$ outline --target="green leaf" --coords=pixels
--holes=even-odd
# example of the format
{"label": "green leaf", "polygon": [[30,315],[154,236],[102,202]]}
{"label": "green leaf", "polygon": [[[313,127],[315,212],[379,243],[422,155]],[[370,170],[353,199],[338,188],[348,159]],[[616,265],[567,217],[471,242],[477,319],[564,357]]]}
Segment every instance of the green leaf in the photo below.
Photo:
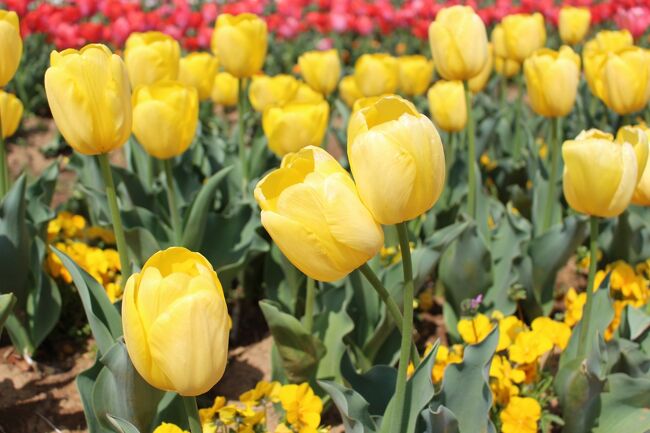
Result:
{"label": "green leaf", "polygon": [[294,383],[308,382],[314,380],[319,361],[326,354],[326,349],[322,342],[306,331],[300,321],[291,315],[281,311],[277,305],[269,301],[262,300],[259,304],[272,335],[282,361],[283,366],[289,380]]}
{"label": "green leaf", "polygon": [[93,389],[98,376],[104,367],[102,363],[97,358],[94,364],[89,368],[78,375],[76,379],[76,383],[84,410],[84,414],[89,432],[98,433],[113,433],[113,429],[108,429],[102,426],[99,421],[95,412],[93,404]]}
{"label": "green leaf", "polygon": [[348,352],[346,352],[341,361],[341,372],[344,378],[356,392],[358,392],[369,404],[368,409],[369,413],[374,416],[382,416],[394,394],[396,384],[397,372],[395,368],[385,365],[379,365],[373,366],[370,370],[363,374],[358,374],[353,365]]}
{"label": "green leaf", "polygon": [[109,415],[107,417],[109,421],[116,430],[120,433],[140,433],[140,431],[132,424],[126,420],[115,416]]}
{"label": "green leaf", "polygon": [[623,311],[622,316],[621,323],[618,331],[619,335],[630,340],[636,340],[641,338],[650,328],[650,314],[643,310],[627,304]]}
{"label": "green leaf", "polygon": [[100,354],[105,355],[113,345],[118,337],[122,336],[122,324],[120,315],[117,309],[110,301],[103,287],[90,275],[65,254],[56,248],[51,249],[59,258],[70,274],[79,294],[90,326],[94,337],[97,343]]}
{"label": "green leaf", "polygon": [[601,395],[601,407],[597,425],[592,433],[611,433],[615,432],[636,433],[647,433],[650,429],[650,383],[650,378],[633,378],[624,374],[617,373],[607,377],[607,390]]}
{"label": "green leaf", "polygon": [[368,410],[368,402],[360,395],[355,390],[346,388],[339,384],[333,381],[320,380],[318,383],[331,397],[332,401],[339,411],[344,425],[346,433],[376,433],[377,427]]}
{"label": "green leaf", "polygon": [[27,226],[25,194],[26,188],[26,178],[23,174],[12,187],[0,203],[0,258],[0,293],[12,293],[17,297],[17,309],[23,309],[27,298],[30,266],[31,237]]}
{"label": "green leaf", "polygon": [[2,329],[4,324],[12,310],[16,302],[16,298],[13,294],[9,293],[10,294],[0,294],[0,336],[2,333]]}
{"label": "green leaf", "polygon": [[26,193],[27,209],[27,214],[34,225],[38,227],[53,218],[55,214],[51,208],[51,203],[54,193],[59,175],[59,162],[53,162],[27,189]]}

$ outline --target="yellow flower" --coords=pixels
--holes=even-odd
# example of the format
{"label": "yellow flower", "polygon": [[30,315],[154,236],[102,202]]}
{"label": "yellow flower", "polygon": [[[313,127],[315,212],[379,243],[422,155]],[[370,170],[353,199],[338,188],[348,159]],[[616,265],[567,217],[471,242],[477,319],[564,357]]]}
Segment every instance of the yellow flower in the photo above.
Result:
{"label": "yellow flower", "polygon": [[301,432],[317,429],[320,423],[321,413],[323,408],[321,399],[315,395],[307,382],[299,385],[292,384],[283,386],[280,390],[279,397],[283,408],[286,412],[286,418],[288,423]]}
{"label": "yellow flower", "polygon": [[[635,189],[631,202],[641,206],[646,206],[650,205],[650,164],[648,164],[648,158],[650,157],[650,153],[643,156],[642,149],[637,150],[637,146],[635,146],[635,150],[639,171],[637,174],[639,181]],[[643,131],[647,139],[650,139],[649,130],[644,124],[633,128]],[[616,136],[620,135],[622,130]],[[631,127],[627,127],[628,130]]]}
{"label": "yellow flower", "polygon": [[636,187],[638,170],[635,152],[631,143],[614,143],[612,135],[596,130],[583,131],[575,140],[565,141],[562,147],[562,154],[564,162],[563,185],[564,195],[569,204],[574,210],[589,215],[607,218],[617,216],[627,208]]}
{"label": "yellow flower", "polygon": [[398,88],[400,92],[407,96],[421,95],[425,93],[431,81],[434,69],[434,63],[421,55],[412,55],[410,56],[404,56],[396,58],[398,62],[399,80]]}
{"label": "yellow flower", "polygon": [[132,120],[131,99],[131,92],[124,64],[120,57],[114,54],[104,45],[91,44],[79,50],[68,49],[60,52],[52,51],[50,58],[50,65],[45,74],[45,87],[48,101],[55,123],[68,144],[81,154],[92,155],[107,153],[122,146],[131,133]]}
{"label": "yellow flower", "polygon": [[531,325],[533,331],[539,333],[549,339],[556,346],[561,350],[565,350],[571,335],[571,328],[566,324],[547,317],[539,317],[534,319]]}
{"label": "yellow flower", "polygon": [[9,137],[15,133],[20,123],[23,112],[23,103],[14,95],[0,90],[0,118],[2,129],[2,137],[5,138]]}
{"label": "yellow flower", "polygon": [[179,69],[178,80],[183,83],[194,87],[197,89],[200,101],[210,98],[214,81],[218,68],[218,60],[210,54],[205,52],[195,52],[189,54],[181,59],[179,65]]}
{"label": "yellow flower", "polygon": [[428,289],[421,292],[418,296],[418,304],[419,308],[423,311],[428,311],[432,308],[435,303],[435,300],[432,291]]}
{"label": "yellow flower", "polygon": [[436,68],[442,77],[448,80],[468,80],[480,74],[488,60],[487,35],[484,23],[471,7],[457,5],[440,10],[436,16],[435,21],[431,23],[428,33],[432,55]]}
{"label": "yellow flower", "polygon": [[579,7],[563,6],[560,10],[558,20],[559,31],[562,41],[567,44],[574,45],[580,43],[584,38],[588,32],[591,20],[591,13],[589,8],[583,7]]}
{"label": "yellow flower", "polygon": [[202,255],[180,247],[173,247],[155,254],[146,261],[140,273],[134,274],[127,280],[122,307],[122,319],[127,350],[136,369],[149,384],[160,389],[176,392],[184,396],[194,396],[206,392],[219,381],[223,374],[227,360],[228,338],[230,325],[226,302],[221,284],[211,265]]}
{"label": "yellow flower", "polygon": [[463,359],[463,346],[457,344],[449,348],[446,346],[439,346],[432,371],[432,379],[434,383],[438,383],[442,381],[446,367],[450,364],[460,363]]}
{"label": "yellow flower", "polygon": [[527,397],[512,397],[505,409],[501,412],[500,417],[502,424],[502,433],[537,433],[538,429],[538,422],[541,416],[541,406],[535,399]]}
{"label": "yellow flower", "polygon": [[281,74],[273,77],[264,75],[254,76],[249,89],[249,97],[251,104],[256,111],[261,112],[270,107],[283,105],[292,100],[298,88],[299,83],[293,76]]}
{"label": "yellow flower", "polygon": [[508,349],[509,357],[511,361],[520,364],[531,364],[537,361],[540,357],[553,348],[553,342],[545,335],[539,332],[531,331],[524,331],[519,333],[513,343]]}
{"label": "yellow flower", "polygon": [[160,159],[168,159],[179,155],[186,151],[192,142],[195,134],[198,121],[198,111],[199,105],[197,92],[194,87],[177,82],[167,81],[137,88],[133,94],[133,132],[138,141],[149,154]]}
{"label": "yellow flower", "polygon": [[290,101],[292,103],[317,103],[325,101],[325,100],[322,94],[314,90],[308,85],[302,82],[298,82],[298,86],[296,91],[294,95]]}
{"label": "yellow flower", "polygon": [[492,330],[494,326],[490,319],[485,315],[480,313],[470,319],[461,319],[457,325],[457,329],[464,342],[471,345],[478,344],[486,338]]}
{"label": "yellow flower", "polygon": [[494,48],[495,64],[495,71],[499,74],[507,78],[517,75],[519,73],[521,65],[519,61],[510,58],[509,55],[506,43],[505,34],[502,24],[497,24],[494,28],[491,35],[492,44]]}
{"label": "yellow flower", "polygon": [[354,72],[354,78],[358,89],[363,96],[379,96],[381,95],[395,93],[398,87],[399,75],[397,59],[387,54],[364,54],[360,56],[355,65]]}
{"label": "yellow flower", "polygon": [[566,294],[564,299],[565,307],[565,314],[564,321],[568,326],[572,327],[581,320],[584,306],[586,302],[586,293],[583,292],[578,294],[572,286]]}
{"label": "yellow flower", "polygon": [[238,15],[222,14],[218,16],[212,37],[211,46],[213,52],[218,58],[220,63],[226,71],[238,78],[250,77],[261,70],[265,60],[267,49],[267,26],[265,21],[253,14],[244,13]]}
{"label": "yellow flower", "polygon": [[432,118],[438,127],[443,130],[450,132],[456,132],[464,129],[467,121],[467,112],[465,92],[461,81],[451,81],[439,80],[430,88],[427,95]]}
{"label": "yellow flower", "polygon": [[199,409],[199,415],[202,425],[208,424],[212,422],[218,411],[224,407],[226,403],[226,398],[222,396],[218,396],[213,400],[213,405],[209,408]]}
{"label": "yellow flower", "polygon": [[512,366],[510,362],[504,356],[495,355],[492,360],[489,373],[490,377],[494,379],[489,383],[496,402],[501,405],[505,405],[509,402],[510,398],[519,394],[519,388],[517,385],[525,381],[526,375],[524,371],[518,368]]}
{"label": "yellow flower", "polygon": [[544,47],[546,40],[546,32],[543,16],[538,12],[533,14],[515,14],[506,16],[501,23],[504,33],[504,37],[506,48],[508,54],[506,57],[517,61],[522,62],[535,51],[540,48]]}
{"label": "yellow flower", "polygon": [[384,96],[372,105],[359,110],[351,118],[348,128],[348,159],[361,198],[376,220],[382,224],[393,224],[413,219],[430,209],[438,199],[444,186],[445,174],[445,163],[444,152],[439,135],[432,123],[427,117],[417,112],[413,104],[397,96]]}
{"label": "yellow flower", "polygon": [[364,96],[359,89],[356,83],[355,77],[352,75],[350,75],[345,77],[340,81],[339,86],[339,92],[341,97],[346,104],[351,108],[357,100],[364,97]]}
{"label": "yellow flower", "polygon": [[221,72],[216,74],[214,78],[211,96],[212,100],[217,104],[225,106],[233,106],[237,105],[239,92],[238,84],[238,79],[226,72]]}
{"label": "yellow flower", "polygon": [[633,46],[633,39],[631,34],[626,30],[618,31],[601,31],[592,39],[585,44],[583,51],[583,61],[586,80],[592,93],[596,95],[596,76],[603,64],[607,59],[609,53],[615,53],[625,48]]}
{"label": "yellow flower", "polygon": [[277,426],[274,432],[275,433],[294,433],[294,431],[285,424],[283,423]]}
{"label": "yellow flower", "polygon": [[302,76],[310,87],[324,95],[328,95],[335,90],[340,78],[341,72],[341,66],[338,52],[334,49],[323,51],[310,51],[303,54],[299,57],[298,62]]}
{"label": "yellow flower", "polygon": [[492,318],[498,320],[499,332],[499,341],[497,347],[497,351],[506,350],[515,340],[519,333],[526,330],[527,328],[525,324],[515,316],[510,316],[504,317],[499,313],[500,317],[495,314],[492,315]]}
{"label": "yellow flower", "polygon": [[250,403],[257,404],[263,400],[268,400],[270,401],[276,398],[280,388],[279,382],[275,382],[259,381],[256,385],[254,389],[247,391],[240,395],[239,400],[245,403]]}
{"label": "yellow flower", "polygon": [[559,51],[542,48],[536,51],[524,61],[524,71],[530,106],[537,114],[547,117],[564,117],[570,113],[575,103],[580,77],[580,58],[569,46],[562,46]]}
{"label": "yellow flower", "polygon": [[153,433],[190,433],[185,430],[182,430],[181,428],[174,424],[164,422],[154,430]]}
{"label": "yellow flower", "polygon": [[294,154],[289,154],[284,157],[280,168],[271,172],[257,184],[254,194],[261,209],[261,222],[285,256],[306,275],[321,281],[335,281],[345,276],[374,256],[383,244],[383,232],[361,201],[354,183],[349,175],[334,158],[321,148],[309,146]]}
{"label": "yellow flower", "polygon": [[124,57],[131,84],[135,88],[141,85],[149,85],[160,81],[177,79],[179,71],[180,47],[178,42],[170,36],[157,31],[151,31],[142,33],[134,32],[128,38],[125,45]]}
{"label": "yellow flower", "polygon": [[494,64],[494,60],[493,47],[491,43],[488,43],[488,56],[487,61],[479,74],[469,80],[468,84],[470,89],[472,93],[476,94],[482,91],[486,86],[492,73],[493,68]]}
{"label": "yellow flower", "polygon": [[20,27],[18,15],[13,11],[0,10],[0,53],[2,53],[0,64],[0,87],[4,87],[13,77],[17,70],[21,59],[23,48],[23,44],[20,33]]}
{"label": "yellow flower", "polygon": [[487,152],[484,152],[479,159],[480,162],[482,166],[484,166],[487,171],[491,171],[498,167],[498,163],[497,162],[490,159],[490,157]]}
{"label": "yellow flower", "polygon": [[282,106],[271,107],[265,110],[262,119],[262,126],[268,141],[269,148],[277,155],[281,157],[289,153],[298,151],[307,146],[321,146],[327,128],[329,113],[329,104],[324,101],[316,103],[292,103]]}
{"label": "yellow flower", "polygon": [[507,78],[509,78],[518,75],[522,65],[518,62],[510,59],[499,57],[495,57],[495,71],[499,74]]}
{"label": "yellow flower", "polygon": [[648,143],[648,136],[646,130],[640,127],[632,126],[623,126],[617,133],[615,142],[621,144],[627,142],[633,146],[637,163],[637,183],[641,180],[646,167],[650,151]]}

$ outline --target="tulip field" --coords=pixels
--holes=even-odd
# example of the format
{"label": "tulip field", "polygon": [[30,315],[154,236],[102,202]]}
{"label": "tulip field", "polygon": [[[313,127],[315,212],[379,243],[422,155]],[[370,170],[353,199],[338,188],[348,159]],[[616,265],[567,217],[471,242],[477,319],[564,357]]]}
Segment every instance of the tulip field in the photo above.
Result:
{"label": "tulip field", "polygon": [[650,429],[650,5],[647,0],[228,0],[219,2],[176,0],[0,0],[0,433],[62,432],[128,433],[648,433]]}

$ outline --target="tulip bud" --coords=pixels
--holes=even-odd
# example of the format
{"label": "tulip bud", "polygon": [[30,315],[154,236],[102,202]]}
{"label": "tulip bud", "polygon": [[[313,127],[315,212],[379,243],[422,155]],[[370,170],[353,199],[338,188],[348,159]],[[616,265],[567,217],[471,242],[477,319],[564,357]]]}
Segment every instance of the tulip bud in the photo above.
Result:
{"label": "tulip bud", "polygon": [[354,77],[357,87],[363,96],[377,96],[390,93],[394,93],[397,89],[398,83],[398,69],[397,60],[393,57],[387,54],[362,54],[355,64]]}
{"label": "tulip bud", "polygon": [[132,87],[135,88],[141,85],[147,85],[166,80],[174,80],[178,79],[180,51],[179,43],[170,36],[157,31],[151,31],[142,33],[135,32],[130,35],[126,41],[124,57]]}
{"label": "tulip bud", "polygon": [[[643,146],[637,145],[643,141],[641,140],[637,140],[637,144],[634,148],[637,159],[639,172],[637,176],[639,180],[636,187],[633,195],[631,201],[634,204],[642,206],[650,206],[650,164],[648,164],[648,158],[650,155],[650,151],[643,155]],[[646,140],[650,140],[650,132],[644,124],[643,126],[634,127],[633,130],[641,130],[646,136]],[[622,131],[631,127],[626,127],[619,131],[617,137],[617,141],[635,141],[633,140],[627,140],[622,137]]]}
{"label": "tulip bud", "polygon": [[354,106],[355,101],[364,97],[356,83],[355,77],[352,75],[350,75],[345,77],[340,81],[339,86],[339,93],[343,101],[350,107]]}
{"label": "tulip bud", "polygon": [[49,105],[57,127],[69,145],[82,154],[91,155],[107,153],[123,145],[131,134],[132,120],[131,95],[128,76],[122,58],[113,54],[105,45],[91,44],[79,50],[67,49],[60,52],[52,51],[50,58],[50,65],[45,74],[45,88]]}
{"label": "tulip bud", "polygon": [[226,72],[219,72],[214,78],[211,96],[212,100],[217,104],[225,106],[236,106],[238,102],[239,88],[238,89],[239,84],[238,79]]}
{"label": "tulip bud", "polygon": [[253,76],[249,91],[249,99],[255,111],[262,112],[268,108],[274,106],[283,105],[289,102],[295,95],[299,85],[298,81],[293,76],[282,74],[273,77],[264,75]]}
{"label": "tulip bud", "polygon": [[0,10],[0,51],[1,55],[0,68],[0,87],[4,87],[13,77],[20,63],[23,49],[23,44],[20,33],[19,19],[17,15],[14,11],[10,11]]}
{"label": "tulip bud", "polygon": [[467,121],[467,111],[464,87],[461,81],[451,81],[439,80],[429,90],[427,95],[432,119],[440,129],[450,132],[456,132],[464,129]]}
{"label": "tulip bud", "polygon": [[318,103],[324,101],[324,98],[322,94],[316,91],[306,84],[298,81],[298,86],[296,91],[294,95],[289,102],[294,103]]}
{"label": "tulip bud", "polygon": [[269,148],[277,155],[281,157],[291,152],[296,152],[307,146],[321,146],[327,127],[329,112],[329,104],[324,101],[314,103],[292,103],[279,107],[271,107],[264,111],[262,122],[263,129],[268,141]]}
{"label": "tulip bud", "polygon": [[627,142],[615,143],[612,135],[593,129],[588,131],[584,131],[574,140],[565,141],[562,147],[562,154],[564,162],[563,183],[564,194],[567,201],[574,210],[588,215],[606,218],[614,217],[622,213],[629,204],[636,187],[638,170],[636,157],[633,145]]}
{"label": "tulip bud", "polygon": [[2,137],[5,138],[12,136],[17,130],[21,120],[23,112],[23,103],[14,95],[0,90],[0,118],[2,129]]}
{"label": "tulip bud", "polygon": [[457,5],[439,10],[434,22],[429,26],[429,39],[433,60],[440,75],[447,80],[457,80],[466,81],[479,74],[488,60],[487,35],[484,23],[471,7]]}
{"label": "tulip bud", "polygon": [[591,20],[591,13],[589,8],[564,6],[560,9],[558,21],[560,37],[564,43],[572,45],[580,43],[588,32]]}
{"label": "tulip bud", "polygon": [[133,132],[138,141],[149,154],[159,159],[168,159],[182,154],[191,144],[196,131],[198,120],[198,94],[194,87],[177,82],[170,81],[137,88],[133,94]]}
{"label": "tulip bud", "polygon": [[180,247],[173,247],[156,253],[147,260],[140,273],[133,274],[126,283],[122,306],[122,318],[126,347],[134,366],[140,375],[151,385],[162,390],[173,391],[185,396],[195,396],[207,392],[221,379],[227,362],[230,321],[222,286],[211,264],[202,255]]}
{"label": "tulip bud", "polygon": [[303,54],[299,57],[298,62],[301,74],[308,85],[315,90],[326,96],[335,90],[340,78],[341,72],[341,66],[338,52],[334,49],[323,51],[310,51]]}
{"label": "tulip bud", "polygon": [[267,24],[256,15],[247,13],[237,15],[221,14],[217,19],[212,37],[211,46],[213,52],[226,71],[238,78],[250,77],[261,70],[265,60],[267,49]]}
{"label": "tulip bud", "polygon": [[425,93],[432,79],[434,68],[434,63],[425,57],[420,55],[413,55],[411,56],[402,56],[397,58],[399,75],[399,91],[403,94],[409,96],[421,95]]}
{"label": "tulip bud", "polygon": [[180,60],[179,67],[179,75],[178,80],[197,89],[200,101],[210,98],[211,93],[215,76],[218,69],[218,62],[215,57],[208,53],[201,53],[197,52],[189,54]]}
{"label": "tulip bud", "polygon": [[261,222],[278,247],[295,266],[311,278],[322,281],[334,281],[344,277],[374,256],[383,246],[383,231],[361,201],[350,175],[324,149],[309,146],[296,153],[285,155],[280,168],[273,171],[261,180],[255,188],[254,195],[261,209]]}
{"label": "tulip bud", "polygon": [[492,44],[488,44],[488,60],[479,74],[469,80],[468,85],[471,92],[475,94],[480,92],[484,89],[488,82],[492,72],[493,68],[493,61],[494,57],[493,52],[493,48]]}
{"label": "tulip bud", "polygon": [[607,58],[609,53],[615,53],[625,48],[633,46],[633,39],[630,33],[626,30],[620,31],[600,31],[596,36],[585,44],[583,51],[583,57],[585,76],[588,85],[592,94],[596,95],[596,78]]}
{"label": "tulip bud", "polygon": [[576,99],[580,76],[580,58],[569,46],[562,46],[559,51],[543,48],[536,51],[524,61],[524,70],[530,106],[539,115],[547,117],[562,117],[568,115],[573,108]]}
{"label": "tulip bud", "polygon": [[546,31],[543,16],[539,13],[530,14],[519,14],[509,15],[504,18],[501,23],[504,32],[504,36],[508,57],[519,62],[523,62],[528,57],[537,49],[544,47],[546,40]]}
{"label": "tulip bud", "polygon": [[372,105],[361,109],[352,116],[348,128],[348,158],[360,197],[378,222],[382,224],[394,224],[410,220],[422,214],[432,207],[439,197],[444,186],[445,174],[444,150],[438,133],[430,120],[418,112],[412,103],[397,96],[391,95],[380,98]]}

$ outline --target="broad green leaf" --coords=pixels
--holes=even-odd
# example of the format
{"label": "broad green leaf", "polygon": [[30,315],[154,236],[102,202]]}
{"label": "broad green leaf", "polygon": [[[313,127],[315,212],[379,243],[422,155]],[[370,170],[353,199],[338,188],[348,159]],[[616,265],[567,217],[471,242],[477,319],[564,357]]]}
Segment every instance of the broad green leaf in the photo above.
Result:
{"label": "broad green leaf", "polygon": [[337,408],[341,416],[345,429],[345,433],[376,433],[377,427],[368,410],[368,402],[359,394],[355,390],[346,388],[339,384],[333,381],[320,380],[318,383],[330,396],[334,404]]}
{"label": "broad green leaf", "polygon": [[368,403],[368,410],[371,415],[376,416],[382,416],[394,394],[396,383],[397,371],[395,368],[385,365],[376,365],[365,373],[361,374],[357,373],[347,351],[341,361],[341,372],[344,378],[356,392],[360,394]]}
{"label": "broad green leaf", "polygon": [[112,429],[108,429],[102,426],[97,417],[93,404],[93,389],[98,376],[104,367],[102,363],[97,358],[94,364],[89,368],[78,375],[76,379],[76,384],[81,400],[88,429],[89,432],[96,433],[114,433]]}
{"label": "broad green leaf", "polygon": [[16,298],[13,294],[9,293],[10,294],[0,294],[0,336],[2,333],[2,329],[4,324],[12,310],[16,302]]}
{"label": "broad green leaf", "polygon": [[28,281],[30,270],[31,237],[27,226],[25,194],[26,188],[26,176],[22,175],[11,188],[0,203],[0,258],[0,293],[13,293],[17,299],[17,309],[24,308],[28,292]]}
{"label": "broad green leaf", "polygon": [[126,420],[112,415],[108,415],[107,417],[109,421],[116,430],[120,433],[142,433],[132,424]]}
{"label": "broad green leaf", "polygon": [[53,218],[55,214],[51,208],[51,203],[54,193],[59,174],[59,162],[53,162],[27,189],[26,193],[27,209],[27,213],[32,223],[37,227],[39,227],[46,222]]}
{"label": "broad green leaf", "polygon": [[601,407],[598,422],[592,433],[612,433],[616,432],[635,433],[647,433],[650,429],[650,377],[634,378],[621,373],[608,376],[607,381],[607,389],[601,396]]}

